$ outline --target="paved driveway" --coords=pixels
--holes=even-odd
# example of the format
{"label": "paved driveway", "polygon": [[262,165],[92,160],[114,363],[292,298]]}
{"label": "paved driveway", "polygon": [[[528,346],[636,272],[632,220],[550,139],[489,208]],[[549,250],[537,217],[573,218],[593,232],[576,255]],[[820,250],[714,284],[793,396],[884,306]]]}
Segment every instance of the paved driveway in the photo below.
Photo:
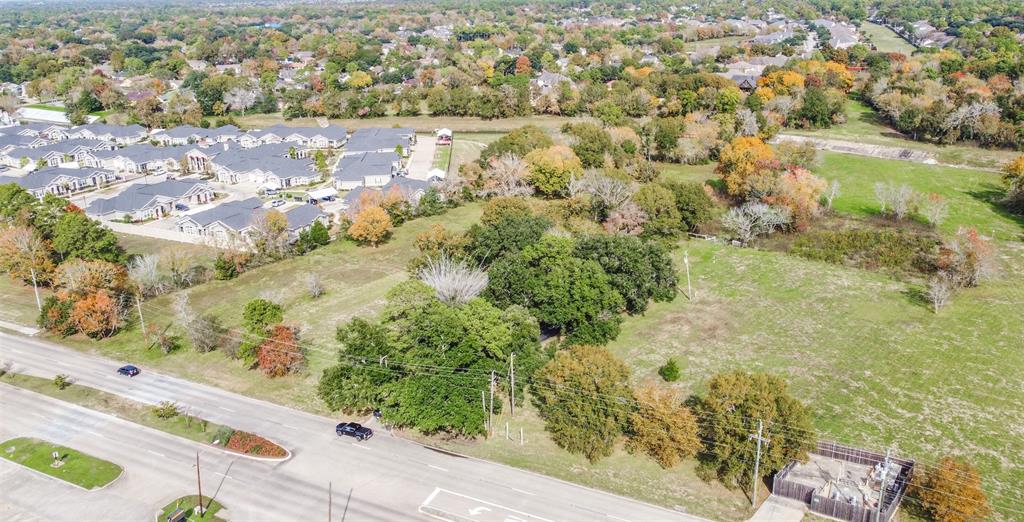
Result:
{"label": "paved driveway", "polygon": [[433,163],[437,145],[435,136],[428,134],[419,134],[417,137],[417,143],[414,145],[408,165],[407,164],[408,177],[412,179],[427,180],[429,171],[433,169]]}

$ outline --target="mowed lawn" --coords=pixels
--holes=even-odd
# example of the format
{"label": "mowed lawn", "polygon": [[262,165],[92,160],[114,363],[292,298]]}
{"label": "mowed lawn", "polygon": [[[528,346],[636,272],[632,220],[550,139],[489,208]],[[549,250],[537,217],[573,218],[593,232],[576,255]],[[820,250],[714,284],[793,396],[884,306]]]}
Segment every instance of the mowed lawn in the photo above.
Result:
{"label": "mowed lawn", "polygon": [[[116,464],[83,453],[76,450],[34,438],[22,437],[5,441],[0,446],[0,457],[42,473],[71,483],[88,490],[103,487],[118,478],[124,470]],[[54,459],[52,455],[55,451],[63,463],[60,467],[52,467]]]}
{"label": "mowed lawn", "polygon": [[847,122],[827,129],[784,129],[783,133],[829,139],[851,141],[859,143],[905,148],[924,151],[932,154],[939,163],[989,169],[998,169],[1017,156],[1019,152],[1003,149],[983,149],[966,144],[940,145],[909,139],[887,125],[874,110],[861,102],[850,100],[846,106]]}
{"label": "mowed lawn", "polygon": [[[1024,228],[1021,219],[1003,214],[992,202],[999,183],[997,174],[827,153],[818,174],[843,184],[835,205],[838,212],[867,217],[877,212],[872,184],[883,179],[908,184],[918,191],[940,193],[950,201],[950,216],[940,229],[948,237],[960,226],[975,225],[984,234],[995,237],[1001,271],[994,279],[960,293],[937,315],[920,301],[921,282],[898,280],[884,274],[810,261],[790,255],[695,240],[681,243],[673,253],[680,268],[684,251],[689,253],[696,296],[692,302],[681,294],[673,303],[655,303],[646,315],[629,318],[611,349],[636,368],[635,380],[657,378],[656,369],[670,357],[676,357],[684,371],[678,387],[688,393],[700,390],[705,379],[717,372],[738,369],[775,372],[787,378],[797,396],[812,406],[821,436],[879,450],[893,446],[898,453],[933,463],[945,453],[966,456],[980,468],[996,509],[1023,505],[1024,439],[1013,419],[1024,418],[1024,327],[1020,306],[1024,301],[1024,245],[1020,242]],[[672,177],[697,180],[707,176],[695,168],[673,169]]]}
{"label": "mowed lawn", "polygon": [[899,53],[909,56],[918,49],[887,27],[870,22],[865,21],[860,26],[860,31],[873,42],[879,52],[892,53],[892,52]]}
{"label": "mowed lawn", "polygon": [[[147,368],[158,369],[248,395],[324,413],[324,408],[315,395],[315,387],[324,368],[335,363],[338,346],[334,336],[337,327],[355,316],[375,317],[384,303],[387,291],[408,277],[405,266],[416,254],[415,237],[439,222],[451,230],[463,230],[478,221],[481,210],[478,203],[448,210],[444,215],[412,220],[395,229],[391,239],[377,248],[357,245],[342,239],[304,256],[292,258],[253,269],[230,281],[213,281],[185,290],[194,309],[217,316],[229,328],[240,329],[245,304],[258,297],[270,298],[282,304],[286,323],[298,325],[307,349],[308,369],[299,375],[270,379],[217,351],[201,355],[187,346],[165,355],[157,348],[145,342],[137,325],[133,324],[114,337],[101,341],[75,336],[61,341],[66,344],[135,363]],[[163,330],[176,321],[172,311],[173,293],[146,301],[144,308],[145,321]],[[305,278],[310,273],[318,274],[326,289],[325,294],[315,300],[308,295]],[[166,331],[174,336],[184,334],[175,326]]]}

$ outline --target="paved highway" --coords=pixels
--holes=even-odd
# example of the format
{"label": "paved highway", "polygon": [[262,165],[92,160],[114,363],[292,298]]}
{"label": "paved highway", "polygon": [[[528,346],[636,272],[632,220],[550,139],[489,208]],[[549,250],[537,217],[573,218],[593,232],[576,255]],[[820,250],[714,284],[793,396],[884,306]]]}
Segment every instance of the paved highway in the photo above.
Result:
{"label": "paved highway", "polygon": [[231,521],[299,521],[323,519],[327,516],[329,482],[333,484],[333,520],[448,520],[453,522],[636,521],[699,521],[703,519],[490,462],[448,454],[379,432],[373,439],[359,444],[332,433],[336,421],[147,370],[133,379],[115,375],[119,362],[74,351],[45,341],[0,333],[0,360],[14,363],[14,371],[49,377],[66,372],[79,383],[150,404],[170,399],[208,420],[263,435],[289,448],[294,456],[286,462],[273,464],[231,456],[210,447],[6,385],[0,386],[0,433],[5,439],[29,434],[73,447],[123,465],[127,475],[102,492],[86,492],[40,476],[3,460],[0,466],[0,518],[10,520],[78,520],[148,520],[158,507],[195,489],[194,453],[201,451],[204,495],[217,490],[217,499],[227,504]]}

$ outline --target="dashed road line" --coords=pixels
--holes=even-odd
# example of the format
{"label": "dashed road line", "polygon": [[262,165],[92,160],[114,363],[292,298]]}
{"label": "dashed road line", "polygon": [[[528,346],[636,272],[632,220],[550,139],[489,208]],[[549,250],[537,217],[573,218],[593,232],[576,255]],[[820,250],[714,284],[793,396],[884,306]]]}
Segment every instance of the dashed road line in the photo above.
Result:
{"label": "dashed road line", "polygon": [[235,413],[237,411],[223,406],[219,406],[217,407],[223,410]]}
{"label": "dashed road line", "polygon": [[351,442],[350,444],[356,447],[358,447],[365,450],[372,450],[368,446],[354,442]]}
{"label": "dashed road line", "polygon": [[442,467],[431,464],[427,464],[428,467],[439,470],[444,472],[448,472],[449,470]]}
{"label": "dashed road line", "polygon": [[146,451],[152,454],[162,457],[167,458],[167,456],[161,453],[151,450],[147,449]]}

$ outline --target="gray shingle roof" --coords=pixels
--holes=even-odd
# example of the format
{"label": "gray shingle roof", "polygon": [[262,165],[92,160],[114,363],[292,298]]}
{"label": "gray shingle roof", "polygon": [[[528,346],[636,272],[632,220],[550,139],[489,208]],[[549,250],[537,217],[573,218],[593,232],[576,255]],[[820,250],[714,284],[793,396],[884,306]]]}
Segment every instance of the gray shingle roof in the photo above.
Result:
{"label": "gray shingle roof", "polygon": [[389,175],[393,173],[393,165],[400,160],[400,156],[393,152],[366,152],[342,157],[338,163],[332,176],[336,179],[344,181],[357,181],[362,180],[364,176]]}
{"label": "gray shingle roof", "polygon": [[277,124],[261,131],[256,131],[252,133],[253,136],[260,137],[271,134],[284,138],[293,134],[297,134],[308,139],[314,138],[319,135],[332,140],[344,140],[347,136],[347,132],[345,128],[337,125],[330,125],[326,127],[293,127],[281,124]]}
{"label": "gray shingle roof", "polygon": [[72,132],[87,129],[96,135],[104,135],[109,134],[116,138],[129,138],[148,134],[147,130],[140,125],[112,125],[95,123],[72,128]]}
{"label": "gray shingle roof", "polygon": [[89,178],[96,174],[101,174],[105,176],[112,175],[109,171],[98,169],[69,169],[54,167],[48,167],[39,169],[20,177],[10,176],[0,176],[0,184],[7,183],[13,183],[29,190],[41,189],[46,187],[56,179],[62,176],[83,179]]}
{"label": "gray shingle roof", "polygon": [[264,203],[258,198],[254,197],[243,200],[226,202],[209,209],[188,216],[182,220],[190,219],[203,227],[219,221],[228,227],[236,231],[244,229],[252,222],[254,211],[262,207]]}
{"label": "gray shingle roof", "polygon": [[175,198],[180,198],[198,185],[206,185],[201,180],[186,179],[182,180],[171,179],[152,184],[133,184],[116,196],[111,198],[95,200],[88,208],[88,214],[104,214],[112,212],[132,212],[146,208],[158,197]]}
{"label": "gray shingle roof", "polygon": [[364,128],[356,131],[352,134],[346,146],[347,152],[356,152],[386,150],[393,150],[397,146],[401,145],[403,148],[407,148],[411,142],[411,138],[415,133],[412,129],[404,128]]}
{"label": "gray shingle roof", "polygon": [[314,220],[325,214],[318,206],[307,203],[294,208],[284,213],[288,223],[288,229],[293,231],[303,228],[312,224]]}

